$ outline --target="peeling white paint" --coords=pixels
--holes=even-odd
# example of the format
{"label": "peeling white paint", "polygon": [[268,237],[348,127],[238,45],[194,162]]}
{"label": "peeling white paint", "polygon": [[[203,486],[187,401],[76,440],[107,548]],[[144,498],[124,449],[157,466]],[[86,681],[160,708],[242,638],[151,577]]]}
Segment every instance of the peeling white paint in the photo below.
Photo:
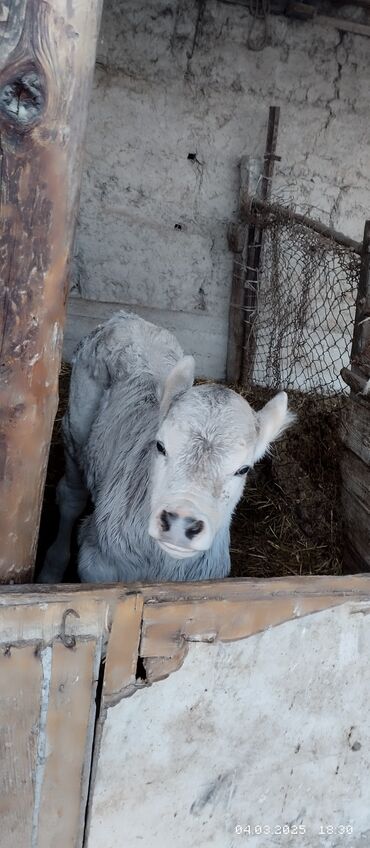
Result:
{"label": "peeling white paint", "polygon": [[34,801],[31,848],[38,848],[38,830],[42,788],[47,754],[47,744],[46,729],[50,690],[52,663],[52,647],[46,647],[40,653],[40,658],[42,665],[43,678],[42,679],[41,696],[40,713],[38,729],[38,738],[35,773],[34,784]]}
{"label": "peeling white paint", "polygon": [[[369,844],[370,820],[368,793],[370,774],[370,704],[368,693],[370,617],[356,614],[363,605],[350,603],[287,623],[244,640],[225,644],[189,643],[189,652],[181,668],[165,680],[142,689],[108,710],[99,756],[87,848],[122,848],[122,843],[150,848],[175,845],[179,848],[235,848],[244,844],[251,848],[340,848],[358,848]],[[352,834],[332,836],[330,827],[352,827]],[[237,835],[235,827],[252,827],[251,834]],[[300,825],[304,829],[299,834],[293,828]]]}

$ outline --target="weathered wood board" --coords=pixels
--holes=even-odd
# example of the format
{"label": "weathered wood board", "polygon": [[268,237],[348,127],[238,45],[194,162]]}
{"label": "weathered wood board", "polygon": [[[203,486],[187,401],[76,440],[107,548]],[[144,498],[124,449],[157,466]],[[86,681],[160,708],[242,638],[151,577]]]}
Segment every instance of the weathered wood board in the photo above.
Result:
{"label": "weathered wood board", "polygon": [[58,401],[58,378],[71,249],[78,206],[84,136],[90,87],[92,80],[102,0],[90,0],[74,3],[64,0],[45,3],[40,0],[5,0],[1,3],[0,30],[0,271],[2,290],[0,310],[0,368],[1,390],[0,440],[0,582],[31,580],[50,439]]}
{"label": "weathered wood board", "polygon": [[341,460],[342,492],[342,503],[344,520],[345,536],[344,563],[347,570],[370,571],[370,403],[368,398],[355,395],[352,391],[342,430],[342,437],[344,448]]}
{"label": "weathered wood board", "polygon": [[[66,604],[53,598],[35,599],[23,604],[11,603],[9,595],[9,603],[0,605],[0,788],[1,848],[61,848],[82,846],[85,810],[89,781],[96,705],[95,696],[103,648],[108,636],[109,619],[105,602],[86,596],[73,598],[73,603]],[[64,616],[72,608],[79,618],[73,615]]]}
{"label": "weathered wood board", "polygon": [[342,440],[346,449],[341,462],[342,484],[342,502],[345,534],[344,557],[345,568],[349,572],[370,570],[370,396],[365,392],[370,378],[370,221],[366,221],[364,231],[361,260],[361,265],[351,357],[351,368],[342,370],[343,378],[351,388],[351,392],[345,418],[342,427]]}
{"label": "weathered wood board", "polygon": [[42,665],[35,653],[35,647],[27,645],[23,647],[3,646],[0,652],[0,796],[1,848],[12,848],[16,845],[22,846],[31,846],[32,842],[35,795],[33,776],[36,771],[38,744],[37,728],[40,710],[40,696],[42,681]]}
{"label": "weathered wood board", "polygon": [[[115,586],[3,587],[0,593],[0,770],[3,848],[66,848],[121,848],[124,837],[128,844],[155,845],[237,845],[240,838],[235,826],[285,826],[284,845],[296,845],[297,835],[291,825],[301,823],[300,844],[305,848],[314,844],[334,848],[335,843],[320,828],[345,825],[352,829],[356,848],[367,835],[369,811],[365,789],[369,780],[370,758],[367,672],[370,640],[370,576],[340,578],[284,578],[273,580],[223,580],[207,583]],[[278,831],[265,835],[264,848],[275,848]],[[261,845],[259,832],[247,837],[253,848]]]}

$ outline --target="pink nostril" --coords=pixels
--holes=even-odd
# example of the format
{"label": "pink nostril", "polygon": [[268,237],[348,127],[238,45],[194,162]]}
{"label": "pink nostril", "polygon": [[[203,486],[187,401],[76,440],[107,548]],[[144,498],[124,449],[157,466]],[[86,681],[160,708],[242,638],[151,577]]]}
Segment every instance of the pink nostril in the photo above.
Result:
{"label": "pink nostril", "polygon": [[201,533],[204,528],[204,523],[203,521],[190,518],[186,518],[185,521],[187,525],[185,532],[186,537],[190,540]]}

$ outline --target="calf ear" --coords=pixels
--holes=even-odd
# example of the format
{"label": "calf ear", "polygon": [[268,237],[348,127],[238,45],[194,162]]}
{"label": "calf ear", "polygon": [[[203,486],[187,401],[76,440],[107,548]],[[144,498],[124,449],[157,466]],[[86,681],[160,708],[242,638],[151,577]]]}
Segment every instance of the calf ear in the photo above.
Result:
{"label": "calf ear", "polygon": [[254,458],[254,462],[257,462],[267,451],[271,443],[279,437],[284,431],[288,427],[295,421],[296,417],[288,408],[288,400],[286,392],[280,392],[257,413],[257,441]]}
{"label": "calf ear", "polygon": [[194,378],[195,362],[193,356],[186,356],[179,360],[176,364],[167,377],[164,384],[160,404],[160,412],[162,419],[166,416],[172,402],[181,395],[193,385]]}

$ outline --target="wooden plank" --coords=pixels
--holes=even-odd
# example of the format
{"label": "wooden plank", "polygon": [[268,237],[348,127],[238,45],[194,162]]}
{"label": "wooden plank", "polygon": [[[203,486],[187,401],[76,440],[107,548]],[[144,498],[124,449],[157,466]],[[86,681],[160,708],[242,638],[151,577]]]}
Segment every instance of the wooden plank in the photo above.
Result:
{"label": "wooden plank", "polygon": [[351,451],[344,450],[341,462],[342,486],[342,502],[345,532],[345,548],[344,557],[346,568],[350,568],[351,557],[353,559],[357,570],[370,570],[370,463],[366,464]]}
{"label": "wooden plank", "polygon": [[[240,224],[237,233],[237,238],[232,238],[233,232],[236,236],[236,231],[229,231],[229,247],[234,251],[234,256],[229,313],[229,321],[228,340],[226,373],[228,381],[238,383],[241,375],[242,353],[244,330],[244,318],[243,311],[245,292],[244,287],[248,229],[245,223]],[[249,174],[250,158],[246,156],[241,159],[239,166],[240,176],[239,203],[239,221],[241,223],[248,200],[250,189],[250,181]]]}
{"label": "wooden plank", "polygon": [[113,604],[126,595],[128,590],[123,584],[89,584],[59,584],[55,586],[50,584],[0,585],[0,607],[14,604],[27,605],[37,603],[63,603],[69,606],[72,602],[76,603],[76,598],[88,598],[90,602]]}
{"label": "wooden plank", "polygon": [[[241,383],[249,388],[252,382],[257,346],[257,329],[256,322],[258,306],[258,294],[260,269],[263,252],[264,233],[263,228],[250,224],[249,229],[247,259],[247,269],[245,282],[244,303],[244,316],[243,343],[241,373]],[[257,195],[265,203],[270,201],[273,172],[276,158],[276,151],[280,112],[280,107],[270,106],[262,178]]]}
{"label": "wooden plank", "polygon": [[[352,363],[361,369],[362,363],[362,356],[368,344],[370,344],[370,220],[365,223],[361,257],[361,265],[359,283],[356,302],[355,324],[350,358]],[[368,377],[369,373],[364,376]]]}
{"label": "wooden plank", "polygon": [[78,205],[84,137],[89,93],[92,80],[102,0],[74,3],[69,0],[53,0],[53,4],[24,0],[14,3],[4,0],[0,22],[0,99],[1,167],[0,204],[2,221],[0,278],[5,282],[1,300],[0,335],[2,386],[1,394],[0,471],[0,581],[27,581],[32,575],[50,439],[58,400],[58,378],[71,249]]}
{"label": "wooden plank", "polygon": [[[346,408],[345,417],[343,417],[341,428],[341,437],[344,445],[363,461],[366,465],[370,467],[370,405],[368,399],[354,398],[353,395]],[[347,472],[350,473],[350,467]]]}
{"label": "wooden plank", "polygon": [[118,603],[115,609],[112,628],[107,653],[103,689],[104,702],[111,702],[122,697],[123,690],[135,684],[138,653],[143,607],[143,597],[135,593],[127,596]]}
{"label": "wooden plank", "polygon": [[211,643],[218,641],[233,641],[243,639],[284,622],[305,616],[346,602],[347,598],[331,595],[311,597],[289,597],[254,600],[250,605],[242,601],[213,600],[172,604],[145,605],[144,610],[140,655],[143,659],[150,658],[179,658],[180,664],[183,660],[182,648],[189,642],[195,641]]}
{"label": "wooden plank", "polygon": [[[355,394],[360,394],[364,395],[368,394],[367,389],[367,379],[355,370],[355,366],[352,365],[351,369],[345,367],[341,369],[340,375],[344,381],[351,389]],[[370,367],[369,372],[370,374]]]}
{"label": "wooden plank", "polygon": [[12,604],[0,606],[0,644],[33,642],[47,644],[60,636],[63,628],[63,617],[67,609],[73,609],[76,615],[68,616],[65,626],[66,634],[78,637],[89,635],[97,639],[108,639],[109,613],[107,616],[107,605],[93,596],[76,594],[68,604],[58,601],[49,602],[45,599],[40,603],[34,602],[30,604]]}
{"label": "wooden plank", "polygon": [[11,647],[0,650],[0,794],[1,848],[32,848],[33,809],[35,797],[34,776],[36,771],[37,749],[37,731],[40,713],[42,666],[33,646],[21,647]]}
{"label": "wooden plank", "polygon": [[369,534],[370,532],[370,466],[365,463],[350,451],[344,450],[341,460],[341,467],[343,486],[348,493],[352,493],[360,502],[369,516]]}
{"label": "wooden plank", "polygon": [[[370,571],[370,511],[369,506],[357,497],[352,487],[342,488],[342,501],[344,517],[345,532],[347,543],[347,550],[345,551],[346,569],[351,570],[366,571]],[[354,560],[355,570],[351,565],[351,556]]]}
{"label": "wooden plank", "polygon": [[[370,407],[367,392],[367,382],[370,376],[369,366],[370,358],[370,220],[365,223],[361,257],[361,265],[356,305],[355,322],[351,354],[351,371],[345,371],[344,378],[352,389],[345,418],[342,423],[342,439],[345,446],[350,452],[344,451],[341,464],[342,484],[342,501],[345,536],[344,561],[346,570],[350,570],[352,559],[356,570],[365,571],[370,569]],[[356,382],[360,386],[362,395],[357,393]]]}
{"label": "wooden plank", "polygon": [[316,8],[310,4],[299,2],[288,2],[287,7],[285,13],[288,17],[293,17],[302,20],[312,20],[316,12]]}
{"label": "wooden plank", "polygon": [[[64,607],[75,606],[79,598],[88,597],[95,600],[107,601],[107,621],[117,600],[132,592],[140,593],[143,597],[145,606],[171,602],[199,600],[242,600],[249,603],[261,598],[282,598],[288,596],[299,598],[309,596],[337,596],[343,598],[370,598],[370,575],[362,574],[342,576],[313,576],[266,578],[253,579],[249,578],[228,578],[211,581],[187,582],[173,582],[148,584],[132,583],[126,587],[122,584],[101,584],[77,584],[49,587],[33,584],[25,586],[0,586],[0,607],[11,605],[26,607],[36,603],[45,604],[46,600],[52,602],[62,600]],[[72,626],[78,628],[78,619]]]}
{"label": "wooden plank", "polygon": [[193,583],[167,583],[142,586],[140,590],[144,598],[145,608],[159,604],[172,602],[213,600],[228,601],[241,601],[252,604],[255,600],[266,599],[283,599],[287,597],[298,600],[308,597],[328,597],[332,596],[342,598],[370,598],[370,576],[366,574],[362,575],[357,574],[345,576],[314,576],[267,578],[254,579],[244,578],[235,579],[231,578]]}
{"label": "wooden plank", "polygon": [[343,32],[347,32],[361,35],[366,37],[370,37],[370,26],[365,24],[357,23],[359,22],[345,18],[339,18],[318,14],[317,19],[320,23],[337,29]]}
{"label": "wooden plank", "polygon": [[[69,846],[73,848],[81,843],[80,839],[89,770],[95,712],[94,703],[96,687],[96,658],[97,644],[95,640],[78,643],[72,651],[57,642],[53,647],[52,667],[45,736],[46,760],[44,770],[35,845],[39,848],[65,848]],[[85,787],[81,798],[81,789]]]}
{"label": "wooden plank", "polygon": [[87,811],[85,836],[87,843],[90,823],[91,806],[105,722],[109,708],[115,705],[123,698],[129,697],[138,689],[146,685],[146,681],[136,679],[136,673],[138,660],[141,631],[144,598],[140,593],[131,590],[129,594],[119,600],[114,609],[114,614],[106,656],[101,705],[95,732],[93,761],[91,773],[89,801],[90,805]]}

